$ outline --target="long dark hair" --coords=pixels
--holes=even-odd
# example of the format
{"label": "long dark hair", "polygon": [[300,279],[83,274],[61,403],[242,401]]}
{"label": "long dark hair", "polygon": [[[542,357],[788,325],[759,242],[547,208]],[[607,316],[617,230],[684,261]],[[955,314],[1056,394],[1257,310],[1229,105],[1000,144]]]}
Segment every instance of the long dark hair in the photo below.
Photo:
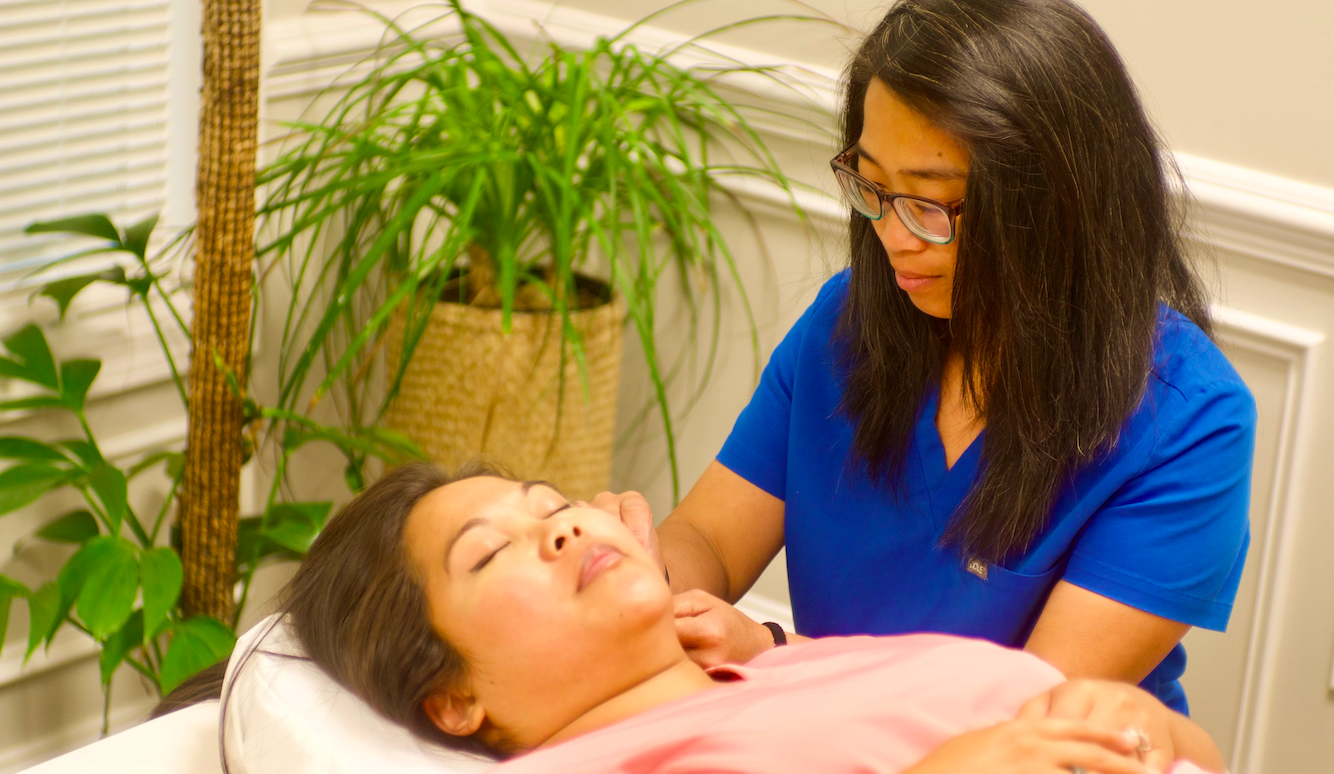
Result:
{"label": "long dark hair", "polygon": [[1211,332],[1205,293],[1179,247],[1181,215],[1170,194],[1169,175],[1180,175],[1167,161],[1121,60],[1102,30],[1084,11],[1066,0],[899,0],[862,44],[847,70],[843,128],[846,145],[861,137],[867,88],[872,77],[966,148],[970,157],[949,321],[920,313],[896,286],[886,254],[869,221],[854,213],[850,219],[851,280],[835,337],[847,375],[841,411],[855,423],[852,462],[896,491],[924,394],[941,375],[946,353],[952,350],[962,359],[964,400],[986,420],[978,480],[948,525],[942,542],[996,564],[1026,549],[1047,521],[1056,493],[1077,469],[1114,447],[1121,425],[1140,402],[1148,379],[1160,302],[1177,309],[1207,333]]}

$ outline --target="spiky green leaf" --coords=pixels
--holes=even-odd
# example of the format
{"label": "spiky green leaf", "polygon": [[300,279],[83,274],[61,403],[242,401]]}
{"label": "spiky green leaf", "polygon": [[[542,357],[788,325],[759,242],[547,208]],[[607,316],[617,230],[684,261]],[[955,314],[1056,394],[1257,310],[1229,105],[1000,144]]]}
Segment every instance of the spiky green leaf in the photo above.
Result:
{"label": "spiky green leaf", "polygon": [[47,221],[34,222],[24,229],[24,234],[49,233],[62,233],[82,235],[105,239],[120,244],[120,234],[107,216],[99,212]]}

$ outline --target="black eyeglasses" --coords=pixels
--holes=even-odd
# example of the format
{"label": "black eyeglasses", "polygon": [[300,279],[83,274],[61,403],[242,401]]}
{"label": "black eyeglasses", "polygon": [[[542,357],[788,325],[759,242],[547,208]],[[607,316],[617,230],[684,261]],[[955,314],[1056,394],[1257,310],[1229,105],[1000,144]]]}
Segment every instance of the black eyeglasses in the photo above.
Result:
{"label": "black eyeglasses", "polygon": [[878,184],[860,175],[852,165],[855,160],[855,145],[846,149],[831,160],[830,165],[845,197],[854,210],[871,220],[878,220],[885,216],[886,205],[891,206],[909,231],[923,240],[937,244],[948,244],[956,238],[956,220],[963,210],[963,199],[948,203],[913,195],[890,192]]}

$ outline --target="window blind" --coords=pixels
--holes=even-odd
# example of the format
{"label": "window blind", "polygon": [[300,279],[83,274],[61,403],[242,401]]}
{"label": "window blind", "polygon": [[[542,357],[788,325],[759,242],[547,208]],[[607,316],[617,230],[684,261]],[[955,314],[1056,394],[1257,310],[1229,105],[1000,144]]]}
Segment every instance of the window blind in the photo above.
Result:
{"label": "window blind", "polygon": [[78,248],[66,238],[52,235],[23,235],[23,228],[31,222],[92,212],[106,212],[123,225],[160,210],[165,197],[168,157],[169,28],[171,0],[0,0],[0,175],[0,281],[11,283],[45,263]]}

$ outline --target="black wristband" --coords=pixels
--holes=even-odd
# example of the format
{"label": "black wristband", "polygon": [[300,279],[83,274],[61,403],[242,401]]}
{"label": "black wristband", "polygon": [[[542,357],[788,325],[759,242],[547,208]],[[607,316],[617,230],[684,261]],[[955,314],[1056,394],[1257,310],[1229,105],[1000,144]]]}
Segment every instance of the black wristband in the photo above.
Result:
{"label": "black wristband", "polygon": [[764,622],[762,625],[769,629],[773,637],[775,647],[779,646],[783,646],[787,644],[787,638],[785,632],[779,624],[774,622]]}

